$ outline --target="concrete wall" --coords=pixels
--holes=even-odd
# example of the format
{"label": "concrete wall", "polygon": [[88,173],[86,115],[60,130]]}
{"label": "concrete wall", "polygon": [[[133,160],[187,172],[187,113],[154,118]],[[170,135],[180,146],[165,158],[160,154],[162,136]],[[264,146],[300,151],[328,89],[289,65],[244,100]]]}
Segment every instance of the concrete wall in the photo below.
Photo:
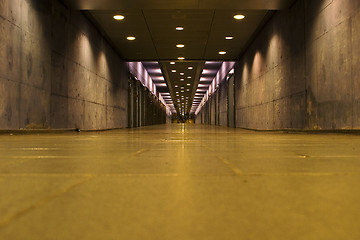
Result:
{"label": "concrete wall", "polygon": [[236,66],[235,70],[236,80],[236,127],[259,129],[354,129],[360,128],[359,96],[357,93],[360,89],[359,79],[360,75],[360,33],[357,29],[360,22],[360,2],[352,0],[297,0],[290,10],[277,12],[255,39]]}
{"label": "concrete wall", "polygon": [[307,126],[312,129],[360,129],[360,64],[360,1],[356,0],[333,0],[311,1],[309,0],[305,2],[305,20],[306,32],[305,36],[306,46],[306,69],[307,99],[307,109],[308,119]]}
{"label": "concrete wall", "polygon": [[79,12],[68,11],[58,0],[0,0],[0,129],[39,128],[67,128],[98,129],[127,127],[127,101],[128,97],[127,88],[127,70],[125,64],[107,43],[106,41],[87,19]]}
{"label": "concrete wall", "polygon": [[227,121],[228,116],[227,109],[227,88],[226,81],[224,81],[220,84],[218,92],[219,96],[219,125],[222,126],[227,126],[228,120]]}
{"label": "concrete wall", "polygon": [[236,110],[236,127],[258,129],[304,128],[306,121],[306,93],[305,74],[304,11],[304,3],[300,0],[289,10],[279,12],[269,21],[243,56],[235,68],[235,78],[236,98],[235,102]]}

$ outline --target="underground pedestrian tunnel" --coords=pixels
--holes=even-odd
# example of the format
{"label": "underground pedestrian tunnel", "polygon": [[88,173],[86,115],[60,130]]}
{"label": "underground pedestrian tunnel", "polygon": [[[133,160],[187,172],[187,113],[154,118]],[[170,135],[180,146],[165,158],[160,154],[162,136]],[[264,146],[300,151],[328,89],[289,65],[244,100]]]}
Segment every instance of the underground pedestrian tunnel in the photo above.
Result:
{"label": "underground pedestrian tunnel", "polygon": [[352,0],[186,0],[182,1],[142,0],[1,0],[0,8],[0,239],[282,239],[360,239],[359,229],[360,129],[359,93],[360,61],[360,2]]}

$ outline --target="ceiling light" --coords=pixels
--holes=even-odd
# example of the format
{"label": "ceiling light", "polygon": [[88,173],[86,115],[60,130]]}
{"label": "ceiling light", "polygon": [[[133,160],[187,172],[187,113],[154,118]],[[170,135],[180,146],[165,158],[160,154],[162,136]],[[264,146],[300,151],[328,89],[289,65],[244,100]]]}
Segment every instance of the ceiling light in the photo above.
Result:
{"label": "ceiling light", "polygon": [[184,86],[181,86],[181,89],[184,89]]}
{"label": "ceiling light", "polygon": [[187,91],[190,91],[190,89],[187,89]]}
{"label": "ceiling light", "polygon": [[241,14],[237,14],[239,15],[235,15],[234,18],[234,19],[239,20],[241,20],[245,18],[245,16]]}
{"label": "ceiling light", "polygon": [[180,81],[184,81],[183,77],[181,80],[180,78]]}
{"label": "ceiling light", "polygon": [[176,27],[177,32],[178,31],[180,31],[184,30],[184,28],[180,26]]}
{"label": "ceiling light", "polygon": [[189,79],[192,77],[190,76],[186,77]]}
{"label": "ceiling light", "polygon": [[179,60],[184,60],[186,58],[182,57],[178,57]]}
{"label": "ceiling light", "polygon": [[136,39],[134,36],[129,36],[128,35],[127,40],[132,41]]}
{"label": "ceiling light", "polygon": [[235,37],[231,36],[226,36],[225,39],[227,40],[231,40]]}
{"label": "ceiling light", "polygon": [[170,62],[171,65],[175,65],[175,62]]}
{"label": "ceiling light", "polygon": [[115,15],[112,17],[116,20],[123,20],[125,17],[122,15]]}
{"label": "ceiling light", "polygon": [[176,92],[177,95],[179,92]]}
{"label": "ceiling light", "polygon": [[194,68],[190,66],[190,67],[187,68],[190,70],[192,70]]}
{"label": "ceiling light", "polygon": [[172,70],[173,73],[177,72],[175,71],[177,70]]}
{"label": "ceiling light", "polygon": [[185,47],[184,46],[184,44],[177,44],[176,47],[181,48]]}
{"label": "ceiling light", "polygon": [[226,53],[226,51],[219,51],[220,56],[221,55],[225,55]]}
{"label": "ceiling light", "polygon": [[184,73],[180,73],[180,75],[184,75]]}
{"label": "ceiling light", "polygon": [[182,93],[184,93],[184,90],[181,90]]}
{"label": "ceiling light", "polygon": [[187,86],[190,86],[192,84],[188,83]]}
{"label": "ceiling light", "polygon": [[177,86],[179,85],[175,85],[175,88],[179,87]]}

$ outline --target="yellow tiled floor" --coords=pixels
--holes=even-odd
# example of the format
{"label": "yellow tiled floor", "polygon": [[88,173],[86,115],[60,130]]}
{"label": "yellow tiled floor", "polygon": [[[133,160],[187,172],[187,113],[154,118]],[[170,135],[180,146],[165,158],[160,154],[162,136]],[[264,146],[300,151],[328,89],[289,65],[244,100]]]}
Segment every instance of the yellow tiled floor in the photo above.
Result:
{"label": "yellow tiled floor", "polygon": [[296,239],[311,240],[360,240],[360,136],[333,134],[298,134],[264,133],[218,127],[173,124],[135,129],[126,129],[106,132],[29,135],[0,135],[0,239],[8,240],[57,239],[62,240],[73,239],[130,240],[193,239],[292,240]]}

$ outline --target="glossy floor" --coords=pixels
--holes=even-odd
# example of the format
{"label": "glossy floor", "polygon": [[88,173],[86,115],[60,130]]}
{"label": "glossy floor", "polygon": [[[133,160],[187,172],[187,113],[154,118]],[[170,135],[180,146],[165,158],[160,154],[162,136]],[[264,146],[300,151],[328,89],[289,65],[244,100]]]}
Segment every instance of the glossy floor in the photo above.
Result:
{"label": "glossy floor", "polygon": [[126,129],[106,132],[29,135],[0,135],[0,239],[8,240],[73,239],[131,240],[194,239],[291,240],[297,239],[310,240],[356,240],[360,239],[360,136],[328,134],[299,134],[263,133],[227,128],[192,125],[179,125],[175,124],[135,129]]}

